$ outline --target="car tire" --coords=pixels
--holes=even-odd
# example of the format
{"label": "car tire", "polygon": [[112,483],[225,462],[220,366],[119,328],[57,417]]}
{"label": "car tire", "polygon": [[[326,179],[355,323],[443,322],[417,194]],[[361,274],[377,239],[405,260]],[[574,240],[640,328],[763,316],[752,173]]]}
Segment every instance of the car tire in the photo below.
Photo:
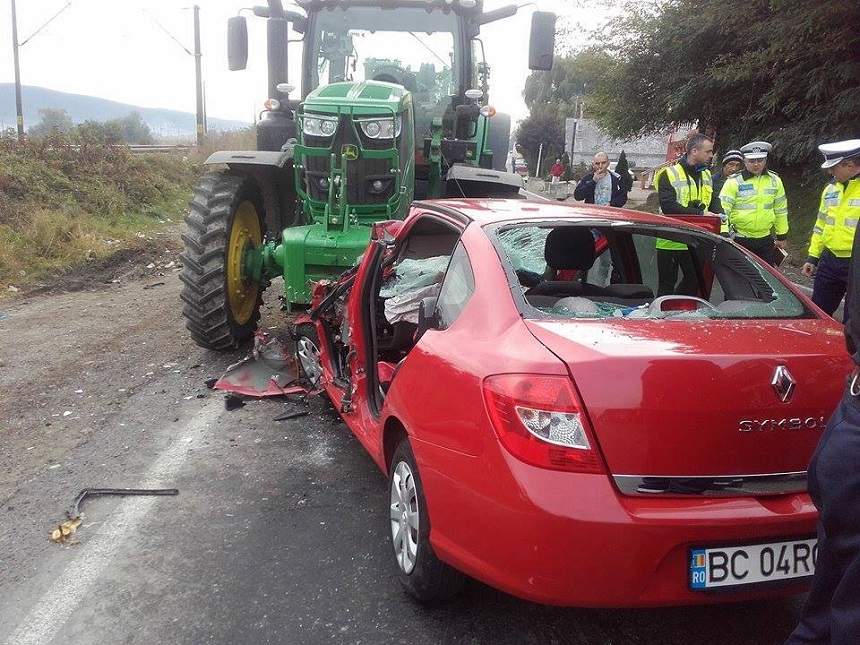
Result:
{"label": "car tire", "polygon": [[320,352],[320,342],[315,325],[311,323],[303,323],[295,326],[293,337],[296,343],[296,353],[301,374],[300,375],[315,389],[319,386],[323,375]]}
{"label": "car tire", "polygon": [[[390,510],[389,517],[390,532],[400,581],[409,595],[422,604],[436,604],[452,598],[462,590],[465,580],[465,576],[437,558],[429,541],[430,523],[422,485],[415,458],[408,440],[404,438],[395,450],[391,463],[389,479]],[[399,528],[401,539],[397,538]]]}

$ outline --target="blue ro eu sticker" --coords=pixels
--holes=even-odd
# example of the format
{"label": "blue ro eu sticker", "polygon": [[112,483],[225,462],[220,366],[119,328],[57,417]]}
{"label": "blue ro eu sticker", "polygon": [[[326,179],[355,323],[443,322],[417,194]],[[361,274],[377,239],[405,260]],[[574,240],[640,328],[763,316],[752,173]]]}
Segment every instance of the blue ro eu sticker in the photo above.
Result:
{"label": "blue ro eu sticker", "polygon": [[691,552],[690,574],[691,586],[692,589],[705,589],[707,585],[706,582],[707,578],[706,553],[705,549],[698,549]]}

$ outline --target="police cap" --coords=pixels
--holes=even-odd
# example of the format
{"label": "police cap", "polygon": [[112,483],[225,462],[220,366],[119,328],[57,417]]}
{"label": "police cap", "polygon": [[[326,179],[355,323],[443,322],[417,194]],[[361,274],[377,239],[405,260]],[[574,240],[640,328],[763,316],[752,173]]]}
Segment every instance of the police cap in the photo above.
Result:
{"label": "police cap", "polygon": [[824,161],[821,168],[825,169],[830,168],[840,163],[843,159],[852,158],[860,156],[860,139],[845,140],[845,141],[823,144],[819,146],[819,150],[824,156]]}
{"label": "police cap", "polygon": [[753,141],[743,146],[740,150],[746,160],[764,159],[767,158],[768,154],[772,149],[772,145],[770,143],[763,141]]}

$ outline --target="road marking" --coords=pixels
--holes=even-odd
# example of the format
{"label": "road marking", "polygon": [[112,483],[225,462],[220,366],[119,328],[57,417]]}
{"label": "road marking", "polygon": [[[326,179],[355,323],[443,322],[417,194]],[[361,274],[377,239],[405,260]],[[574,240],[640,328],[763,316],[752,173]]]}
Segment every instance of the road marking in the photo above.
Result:
{"label": "road marking", "polygon": [[[51,641],[79,605],[89,596],[91,588],[111,564],[120,548],[126,544],[128,536],[138,530],[144,518],[161,498],[155,497],[138,497],[128,499],[112,514],[95,536],[85,544],[83,552],[72,561],[5,643],[9,645],[40,645]],[[141,488],[157,488],[171,483],[187,459],[189,451],[224,410],[219,398],[208,402],[185,427],[179,431],[174,441],[157,459],[145,475]]]}

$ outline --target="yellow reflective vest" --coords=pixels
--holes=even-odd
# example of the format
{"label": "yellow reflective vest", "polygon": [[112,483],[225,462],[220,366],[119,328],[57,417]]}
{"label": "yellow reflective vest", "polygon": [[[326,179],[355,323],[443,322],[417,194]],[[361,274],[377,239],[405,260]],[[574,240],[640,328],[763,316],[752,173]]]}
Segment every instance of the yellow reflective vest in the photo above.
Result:
{"label": "yellow reflective vest", "polygon": [[744,172],[733,175],[727,179],[720,193],[720,198],[726,217],[723,226],[723,232],[734,232],[737,236],[745,238],[765,238],[775,232],[778,237],[784,237],[788,232],[788,205],[782,181],[778,175],[770,170],[757,176]]}
{"label": "yellow reflective vest", "polygon": [[[676,194],[676,199],[681,206],[688,207],[692,201],[702,203],[706,212],[709,207],[713,196],[713,186],[711,172],[706,169],[701,171],[701,179],[700,184],[688,176],[684,168],[680,163],[660,169],[655,176],[654,186],[659,190],[660,177],[665,174]],[[656,248],[664,250],[686,250],[687,246],[683,243],[657,238]],[[667,215],[672,215],[672,213],[663,213]]]}
{"label": "yellow reflective vest", "polygon": [[860,176],[847,181],[847,186],[834,180],[826,186],[822,194],[817,220],[814,227],[808,253],[810,257],[818,259],[825,248],[838,258],[850,258],[855,232],[860,216]]}

